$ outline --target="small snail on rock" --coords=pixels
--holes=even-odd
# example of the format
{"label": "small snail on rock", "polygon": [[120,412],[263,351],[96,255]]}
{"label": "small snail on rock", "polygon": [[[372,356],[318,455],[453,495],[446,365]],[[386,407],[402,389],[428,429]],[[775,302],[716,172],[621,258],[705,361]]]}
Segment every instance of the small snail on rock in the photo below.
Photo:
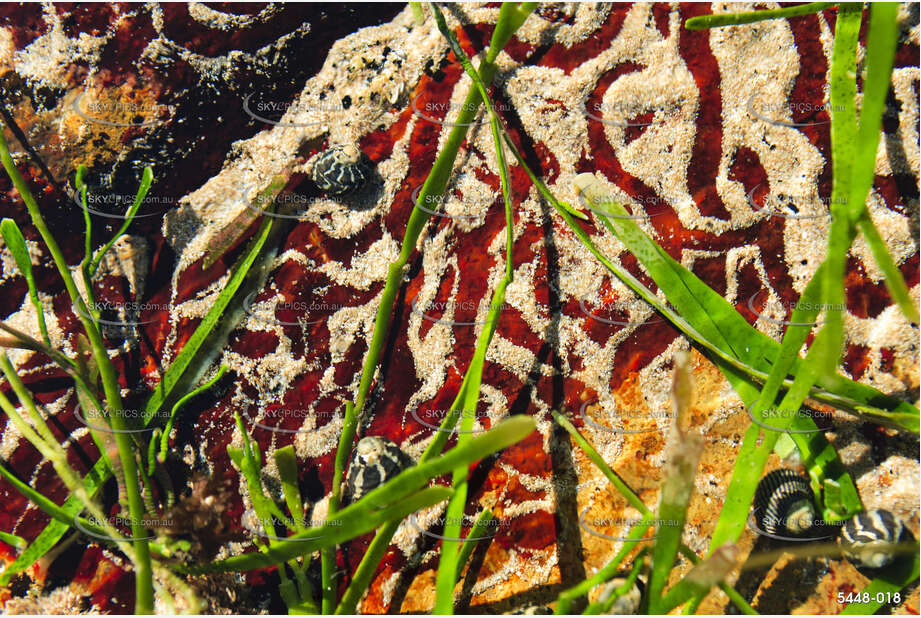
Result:
{"label": "small snail on rock", "polygon": [[787,469],[778,469],[765,476],[758,485],[755,496],[755,517],[761,530],[771,535],[799,537],[803,535],[815,525],[816,517],[813,494],[807,478]]}
{"label": "small snail on rock", "polygon": [[872,568],[880,568],[890,563],[894,556],[893,548],[903,535],[905,528],[903,523],[889,511],[878,509],[856,514],[846,522],[841,531],[839,542],[846,556],[861,566]]}
{"label": "small snail on rock", "polygon": [[346,478],[346,487],[344,503],[348,503],[356,501],[369,492],[393,478],[401,472],[415,463],[413,459],[405,453],[394,443],[389,440],[375,436],[369,436],[361,439],[355,447],[355,451]]}
{"label": "small snail on rock", "polygon": [[371,163],[357,146],[340,144],[329,147],[318,155],[312,169],[312,179],[319,189],[329,194],[336,195],[345,195],[356,192],[366,184],[372,175]]}

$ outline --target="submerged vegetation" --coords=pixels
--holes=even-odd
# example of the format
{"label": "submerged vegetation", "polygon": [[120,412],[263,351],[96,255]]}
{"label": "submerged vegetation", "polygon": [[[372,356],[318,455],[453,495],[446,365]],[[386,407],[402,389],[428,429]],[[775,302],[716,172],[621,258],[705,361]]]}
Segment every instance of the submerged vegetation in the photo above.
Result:
{"label": "submerged vegetation", "polygon": [[[193,547],[194,539],[171,533],[162,522],[180,506],[163,465],[178,415],[187,401],[214,387],[232,366],[211,367],[212,346],[234,326],[226,324],[247,289],[258,286],[277,248],[282,220],[266,215],[237,258],[225,287],[146,401],[142,419],[125,414],[117,376],[102,338],[104,323],[93,297],[92,280],[107,253],[128,229],[154,178],[148,167],[123,225],[108,242],[94,250],[82,167],[75,180],[85,213],[85,252],[77,272],[68,265],[0,133],[0,159],[56,265],[82,326],[78,353],[71,358],[52,347],[23,234],[12,219],[3,219],[0,232],[25,280],[39,320],[41,340],[2,323],[4,346],[43,353],[74,380],[81,409],[99,420],[88,426],[102,457],[84,478],[75,470],[48,425],[49,416],[24,385],[6,354],[0,355],[0,368],[19,402],[0,394],[0,406],[13,425],[52,465],[70,494],[61,506],[35,490],[0,463],[0,475],[54,520],[32,543],[4,532],[1,539],[22,551],[0,576],[2,585],[41,559],[75,527],[128,558],[135,569],[136,613],[153,613],[157,597],[169,611],[194,613],[204,610],[187,576],[275,567],[280,581],[278,593],[291,613],[354,614],[401,522],[416,511],[447,501],[437,572],[434,614],[455,613],[455,589],[494,514],[484,509],[462,541],[470,465],[527,437],[537,427],[534,419],[515,415],[477,436],[471,432],[480,398],[484,364],[513,275],[514,212],[509,166],[516,162],[571,232],[598,261],[679,330],[720,369],[750,411],[753,421],[747,430],[707,556],[701,558],[681,541],[702,443],[685,422],[693,392],[687,360],[676,362],[672,397],[675,411],[658,509],[649,509],[570,420],[573,411],[557,410],[552,417],[641,517],[614,558],[590,578],[558,593],[554,613],[604,613],[643,581],[640,613],[693,612],[707,593],[718,586],[742,613],[756,612],[725,580],[736,568],[752,568],[758,556],[740,565],[738,541],[746,525],[770,454],[797,451],[808,473],[812,511],[832,528],[865,511],[854,481],[813,419],[795,412],[810,398],[871,422],[918,435],[919,409],[838,374],[844,338],[841,312],[825,311],[823,324],[802,359],[799,355],[823,308],[844,305],[845,256],[859,235],[866,241],[896,303],[911,322],[918,323],[918,310],[866,209],[897,40],[896,4],[871,5],[862,104],[857,114],[857,43],[863,6],[839,4],[830,77],[833,176],[831,226],[825,260],[805,288],[780,344],[754,328],[732,305],[661,248],[589,173],[574,180],[585,210],[556,199],[503,124],[489,95],[498,55],[536,7],[536,3],[503,3],[488,49],[476,69],[436,5],[412,5],[417,20],[432,19],[474,84],[416,200],[397,258],[389,268],[356,392],[344,408],[327,514],[314,522],[298,485],[298,463],[293,447],[278,449],[268,463],[239,411],[235,421],[244,445],[227,449],[245,483],[255,517],[252,551],[214,561]],[[488,118],[497,157],[506,223],[505,272],[492,294],[489,313],[453,403],[418,462],[345,506],[341,492],[381,360],[406,268],[432,213],[421,206],[445,194],[458,153],[481,104]],[[875,572],[866,599],[849,604],[846,613],[873,613],[885,604],[876,593],[897,593],[919,578],[918,543],[904,538],[887,549],[894,559]],[[626,246],[658,288],[658,294],[597,247],[580,221],[595,221]],[[697,29],[793,17],[826,9],[832,3],[814,3],[785,9],[690,19],[684,26]],[[337,548],[371,531],[375,536],[340,596]],[[114,476],[120,515],[130,532],[113,526],[101,490]],[[271,463],[280,478],[284,500],[279,504],[263,486],[262,471]],[[803,550],[813,555],[841,556],[838,546],[816,544]],[[679,553],[694,565],[678,579],[674,575]],[[605,595],[588,604],[588,594],[620,577]],[[283,191],[286,179],[278,177],[265,192]],[[448,474],[449,486],[430,483]],[[339,193],[353,189],[330,182]]]}

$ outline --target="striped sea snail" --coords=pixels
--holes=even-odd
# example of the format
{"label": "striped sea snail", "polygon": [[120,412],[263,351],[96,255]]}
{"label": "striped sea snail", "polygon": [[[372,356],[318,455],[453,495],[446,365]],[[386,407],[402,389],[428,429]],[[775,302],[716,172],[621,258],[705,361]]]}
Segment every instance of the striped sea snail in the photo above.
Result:
{"label": "striped sea snail", "polygon": [[815,526],[816,514],[813,493],[807,478],[788,469],[779,469],[771,472],[760,481],[755,493],[755,516],[760,529],[771,535],[797,537],[802,536]]}
{"label": "striped sea snail", "polygon": [[376,436],[368,436],[361,439],[357,444],[346,477],[346,488],[343,502],[348,503],[356,501],[374,489],[396,476],[401,472],[415,463],[413,459],[405,453],[392,441]]}
{"label": "striped sea snail", "polygon": [[312,170],[312,179],[319,189],[329,194],[336,195],[345,195],[356,192],[366,184],[372,175],[371,163],[357,146],[350,144],[337,144],[326,149],[316,158]]}
{"label": "striped sea snail", "polygon": [[877,509],[856,514],[844,524],[840,532],[839,543],[846,556],[861,566],[872,568],[881,568],[890,563],[895,555],[893,549],[905,532],[905,527],[901,520],[885,509]]}

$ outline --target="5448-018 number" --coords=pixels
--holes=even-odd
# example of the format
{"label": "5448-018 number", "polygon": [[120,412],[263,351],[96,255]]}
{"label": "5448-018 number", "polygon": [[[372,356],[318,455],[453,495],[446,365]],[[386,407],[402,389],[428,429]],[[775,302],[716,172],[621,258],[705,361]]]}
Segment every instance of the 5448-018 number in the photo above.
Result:
{"label": "5448-018 number", "polygon": [[893,593],[889,592],[878,592],[874,594],[867,592],[846,593],[840,592],[837,595],[837,601],[840,603],[868,603],[872,602],[890,604],[897,604],[901,602],[901,594],[898,592]]}

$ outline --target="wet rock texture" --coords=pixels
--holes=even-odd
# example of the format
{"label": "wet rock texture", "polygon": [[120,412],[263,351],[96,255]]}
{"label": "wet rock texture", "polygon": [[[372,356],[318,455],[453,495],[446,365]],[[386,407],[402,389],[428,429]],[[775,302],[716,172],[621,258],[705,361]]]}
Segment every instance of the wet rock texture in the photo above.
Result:
{"label": "wet rock texture", "polygon": [[[93,220],[97,247],[116,229],[144,166],[153,166],[156,181],[127,240],[96,283],[97,297],[116,307],[139,303],[130,328],[107,331],[129,406],[140,407],[223,288],[241,243],[211,265],[207,249],[247,229],[246,204],[279,175],[288,180],[283,199],[302,216],[288,220],[273,268],[217,357],[233,370],[219,388],[187,405],[172,439],[166,469],[177,485],[190,482],[192,469],[229,476],[239,488],[224,511],[238,530],[249,503],[225,450],[240,441],[232,411],[241,409],[264,453],[293,443],[301,462],[303,494],[314,503],[328,495],[343,403],[354,394],[389,262],[396,258],[410,211],[470,84],[430,21],[418,26],[403,6],[191,4],[185,5],[65,5],[7,8],[0,19],[0,75],[5,113],[21,128],[38,157],[31,157],[6,133],[70,264],[82,258],[82,214],[68,195],[75,168],[85,163],[98,204]],[[823,257],[831,176],[826,84],[835,12],[708,32],[683,30],[684,19],[726,7],[654,5],[542,5],[500,56],[494,99],[514,139],[560,199],[578,203],[572,179],[591,171],[631,208],[664,248],[730,301],[756,327],[779,338],[783,319]],[[550,419],[550,409],[563,409],[650,507],[658,503],[673,355],[689,343],[597,265],[514,165],[515,273],[487,358],[476,428],[487,428],[511,413],[537,418],[538,433],[472,469],[470,516],[490,507],[502,524],[462,585],[461,602],[473,612],[498,612],[553,600],[560,589],[592,573],[614,556],[627,521],[638,517]],[[384,436],[417,457],[457,392],[504,265],[505,226],[491,134],[479,115],[460,151],[447,198],[438,204],[409,264],[362,434]],[[918,18],[906,10],[871,200],[871,212],[918,301]],[[918,330],[899,315],[865,245],[857,243],[848,261],[845,374],[887,392],[917,401]],[[700,554],[706,550],[748,419],[743,405],[713,365],[695,353],[694,426],[708,438],[684,541]],[[918,535],[917,441],[828,409],[828,434],[857,480],[867,508],[890,507]],[[364,612],[426,611],[431,607],[441,511],[433,508],[401,527],[361,607]],[[847,563],[819,559],[776,567],[761,590],[743,575],[738,583],[768,611],[835,612],[835,589],[863,584]],[[49,588],[66,582],[98,609],[121,612],[132,606],[131,578],[107,550],[79,542],[29,576]],[[77,416],[71,383],[41,355],[12,355],[81,470],[99,455]],[[0,210],[24,227],[56,343],[72,353],[80,323],[9,181],[0,178]],[[356,144],[375,166],[376,176],[362,191],[340,198],[324,195],[308,180],[317,152],[333,144]],[[37,452],[5,426],[0,454],[20,476],[60,502],[67,494]],[[487,46],[499,10],[493,5],[452,6],[447,17],[470,55]],[[37,332],[26,286],[3,250],[0,311],[8,322]],[[32,540],[49,520],[3,483],[0,528]],[[635,259],[600,227],[584,224],[602,250],[648,284]],[[247,575],[254,607],[285,611],[262,587],[278,578],[268,570]],[[351,573],[370,539],[366,536],[343,549],[339,568]],[[701,609],[722,612],[727,598],[714,592]],[[743,549],[764,550],[762,540],[746,531]],[[784,581],[808,582],[794,594],[777,594]],[[918,612],[917,590],[899,611]],[[28,584],[2,594],[21,598]]]}

